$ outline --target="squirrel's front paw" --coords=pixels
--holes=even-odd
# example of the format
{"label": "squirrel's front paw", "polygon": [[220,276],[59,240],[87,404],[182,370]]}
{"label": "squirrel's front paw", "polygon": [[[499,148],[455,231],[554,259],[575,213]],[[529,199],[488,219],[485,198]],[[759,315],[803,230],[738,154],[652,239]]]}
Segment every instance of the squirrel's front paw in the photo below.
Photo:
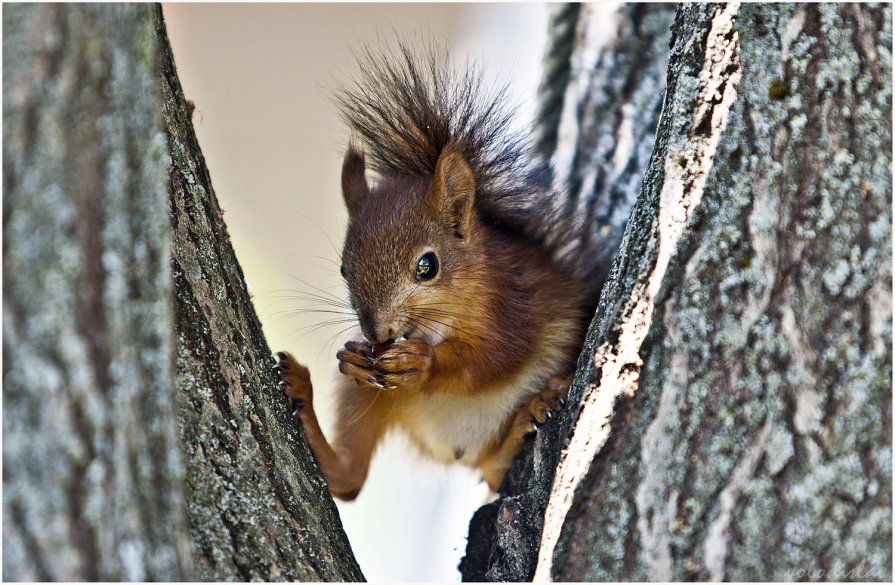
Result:
{"label": "squirrel's front paw", "polygon": [[377,389],[386,389],[385,385],[378,379],[378,373],[374,367],[373,348],[371,344],[365,341],[347,341],[344,348],[337,353],[340,372],[355,379],[359,385]]}
{"label": "squirrel's front paw", "polygon": [[293,356],[286,352],[277,352],[278,364],[274,367],[279,371],[282,378],[281,385],[286,395],[293,401],[294,415],[298,414],[305,406],[312,407],[312,386],[308,368],[297,362]]}
{"label": "squirrel's front paw", "polygon": [[432,346],[425,341],[413,339],[404,339],[393,342],[383,349],[365,342],[349,341],[338,354],[340,372],[354,378],[360,385],[382,390],[394,390],[398,389],[417,390],[429,379],[434,353]]}
{"label": "squirrel's front paw", "polygon": [[419,390],[430,378],[434,354],[434,349],[428,342],[416,339],[402,339],[392,344],[373,360],[374,367],[378,373],[378,379],[389,389],[399,388],[409,390]]}

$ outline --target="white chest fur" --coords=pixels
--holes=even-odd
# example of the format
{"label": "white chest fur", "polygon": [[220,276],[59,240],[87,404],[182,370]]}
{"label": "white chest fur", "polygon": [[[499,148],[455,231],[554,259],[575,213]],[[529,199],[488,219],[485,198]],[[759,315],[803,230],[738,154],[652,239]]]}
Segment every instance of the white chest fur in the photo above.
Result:
{"label": "white chest fur", "polygon": [[445,463],[461,462],[468,465],[475,465],[482,450],[497,441],[502,427],[530,397],[540,392],[551,375],[563,376],[570,373],[562,370],[577,350],[574,339],[567,339],[571,321],[555,323],[544,332],[554,342],[545,344],[546,349],[537,353],[533,362],[508,380],[502,386],[477,395],[458,396],[442,394],[424,396],[406,406],[399,423],[420,445],[432,457]]}
{"label": "white chest fur", "polygon": [[445,463],[460,462],[474,466],[482,449],[496,439],[504,422],[514,415],[524,401],[531,395],[537,392],[539,388],[523,384],[514,384],[477,396],[454,396],[441,394],[424,397],[408,406],[401,423],[422,448],[434,458]]}

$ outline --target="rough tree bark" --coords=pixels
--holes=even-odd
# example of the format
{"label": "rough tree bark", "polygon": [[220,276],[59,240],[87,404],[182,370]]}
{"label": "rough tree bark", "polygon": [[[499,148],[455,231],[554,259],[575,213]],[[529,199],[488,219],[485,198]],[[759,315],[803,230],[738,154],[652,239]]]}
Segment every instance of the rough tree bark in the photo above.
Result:
{"label": "rough tree bark", "polygon": [[[535,580],[714,580],[891,579],[891,7],[887,5],[728,5],[683,5],[676,14],[663,115],[650,165],[589,335],[570,398],[574,426],[553,480],[541,537]],[[497,518],[497,534],[510,532],[504,517]]]}
{"label": "rough tree bark", "polygon": [[271,367],[275,364],[248,294],[241,269],[235,257],[202,154],[194,134],[188,106],[181,91],[160,11],[158,25],[165,124],[172,160],[169,172],[173,237],[172,262],[175,292],[176,366],[181,399],[179,415],[181,439],[185,452],[192,538],[198,578],[205,580],[299,580],[358,581],[364,579],[344,533],[337,511],[311,453],[292,418],[287,399],[277,385],[279,377]]}
{"label": "rough tree bark", "polygon": [[[891,6],[874,5],[730,5],[684,5],[676,15],[661,124],[648,166],[640,171],[649,121],[650,103],[633,98],[650,74],[587,44],[588,7],[559,9],[556,30],[573,22],[580,48],[556,48],[572,68],[558,70],[569,82],[561,117],[547,117],[540,147],[557,152],[558,181],[568,181],[582,199],[620,187],[598,214],[609,246],[639,175],[644,181],[582,355],[567,410],[540,432],[503,487],[506,497],[480,511],[474,520],[463,576],[484,579],[891,579]],[[236,264],[173,68],[158,10],[140,6],[15,6],[4,9],[4,579],[361,579],[333,506],[268,368],[272,363]],[[620,79],[632,79],[617,95],[643,106],[595,117],[599,96]],[[655,13],[653,38],[660,39],[659,8],[625,8],[620,19]],[[180,385],[179,423],[186,470],[176,442],[174,384]],[[612,142],[630,131],[633,138],[627,156]],[[618,41],[633,43],[651,27],[638,26]],[[186,518],[192,523],[192,574]],[[168,190],[172,224],[163,206]]]}
{"label": "rough tree bark", "polygon": [[602,300],[593,380],[600,380],[584,403],[577,425],[597,420],[599,395],[619,396],[604,447],[592,462],[559,477],[580,477],[554,553],[542,549],[543,573],[559,579],[702,579],[891,578],[891,6],[867,5],[735,5],[687,6],[677,16],[664,119],[653,158],[619,264],[615,292]]}
{"label": "rough tree bark", "polygon": [[189,547],[180,453],[177,439],[165,159],[153,8],[145,6],[6,5],[3,11],[4,180],[3,217],[3,579],[8,580],[181,580],[189,575]]}
{"label": "rough tree bark", "polygon": [[[611,258],[620,243],[625,224],[640,191],[640,183],[651,154],[663,96],[668,60],[668,45],[675,8],[672,4],[642,4],[617,6],[607,28],[606,9],[596,4],[553,5],[539,98],[535,145],[540,154],[551,159],[555,189],[571,195],[565,200],[576,207],[578,217],[586,215],[592,235]],[[464,581],[529,581],[534,573],[543,521],[553,474],[572,424],[571,408],[541,428],[514,465],[501,489],[502,498],[481,508],[471,521],[467,551],[460,567]]]}
{"label": "rough tree bark", "polygon": [[233,254],[173,65],[159,7],[141,5],[13,5],[4,8],[4,409],[3,578],[19,580],[118,580],[253,579],[359,580],[363,579],[312,456],[297,431],[271,368],[273,363]]}

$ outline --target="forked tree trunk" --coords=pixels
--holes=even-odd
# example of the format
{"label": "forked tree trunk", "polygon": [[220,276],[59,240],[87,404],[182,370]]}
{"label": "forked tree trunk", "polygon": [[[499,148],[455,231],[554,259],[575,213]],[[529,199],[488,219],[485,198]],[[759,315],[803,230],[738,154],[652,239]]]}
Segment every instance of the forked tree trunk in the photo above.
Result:
{"label": "forked tree trunk", "polygon": [[[891,579],[891,7],[879,5],[731,5],[685,5],[676,13],[664,102],[660,102],[668,7],[632,6],[618,12],[623,31],[600,52],[594,45],[592,6],[558,8],[553,30],[573,31],[571,47],[555,41],[556,79],[568,81],[560,116],[545,116],[538,144],[555,155],[557,178],[582,199],[603,197],[597,209],[607,246],[615,246],[628,208],[639,194],[587,340],[566,411],[542,429],[503,487],[511,495],[481,510],[474,522],[463,576],[484,579]],[[157,7],[16,5],[4,9],[4,477],[4,579],[361,579],[331,500],[282,397],[192,129]],[[665,103],[654,146],[651,137],[659,103]]]}
{"label": "forked tree trunk", "polygon": [[[619,245],[629,214],[640,192],[640,186],[655,140],[655,133],[662,104],[668,60],[668,47],[675,10],[674,4],[643,4],[621,5],[614,9],[595,4],[553,5],[540,91],[536,147],[541,156],[549,157],[554,173],[554,187],[582,213],[591,210],[591,233],[610,261]],[[506,496],[481,508],[471,521],[467,551],[460,567],[464,581],[527,581],[533,576],[552,478],[573,420],[568,411],[542,428],[511,470],[501,492]],[[592,349],[582,355],[592,356]]]}
{"label": "forked tree trunk", "polygon": [[[535,580],[712,580],[891,579],[891,7],[879,5],[730,5],[685,5],[677,11],[661,125],[640,194],[593,323],[561,426],[576,418],[552,483],[540,542],[524,541],[526,555],[539,548]],[[509,513],[496,519],[499,551],[520,549]],[[496,554],[489,572],[506,565],[505,557]],[[523,479],[535,483],[546,475],[530,474]]]}

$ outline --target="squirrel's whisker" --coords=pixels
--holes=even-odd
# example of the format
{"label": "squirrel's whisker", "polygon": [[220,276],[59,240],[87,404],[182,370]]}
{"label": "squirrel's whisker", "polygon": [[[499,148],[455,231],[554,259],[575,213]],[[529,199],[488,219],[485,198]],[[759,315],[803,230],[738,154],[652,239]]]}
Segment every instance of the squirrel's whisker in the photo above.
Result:
{"label": "squirrel's whisker", "polygon": [[293,332],[304,335],[323,329],[330,327],[347,323],[353,323],[353,320],[343,319],[345,320],[332,320],[324,322],[304,325]]}
{"label": "squirrel's whisker", "polygon": [[290,278],[299,282],[303,285],[311,289],[317,293],[329,298],[339,301],[344,301],[343,298],[325,289],[312,285],[306,281],[298,277],[282,271],[281,272],[285,275]]}
{"label": "squirrel's whisker", "polygon": [[437,329],[432,324],[440,325],[450,330],[461,334],[469,338],[480,340],[486,339],[484,336],[471,332],[452,324],[437,320],[432,318],[417,315],[413,316],[405,316],[408,322],[422,326],[424,326],[434,333],[439,333]]}
{"label": "squirrel's whisker", "polygon": [[324,304],[350,308],[350,304],[345,300],[334,295],[328,296],[303,291],[299,291],[284,289],[286,290],[271,291],[262,294],[259,300],[267,300],[266,296],[273,298],[275,302],[281,302],[291,300],[312,301]]}

